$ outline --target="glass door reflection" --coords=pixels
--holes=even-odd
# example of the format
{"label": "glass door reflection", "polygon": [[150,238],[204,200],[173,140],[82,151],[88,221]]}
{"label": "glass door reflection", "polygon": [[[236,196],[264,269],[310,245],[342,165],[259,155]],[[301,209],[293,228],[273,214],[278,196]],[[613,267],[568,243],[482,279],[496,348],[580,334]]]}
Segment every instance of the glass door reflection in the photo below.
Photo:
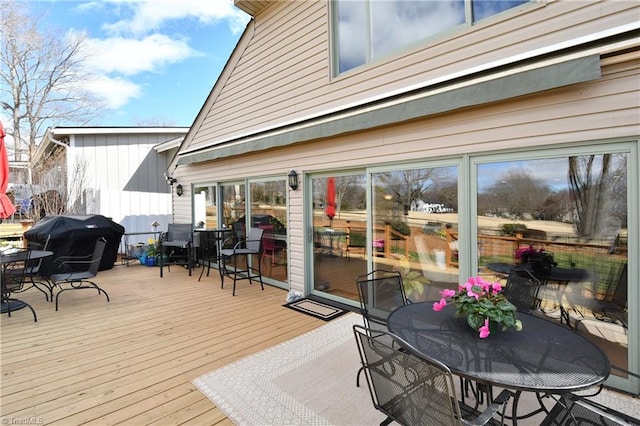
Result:
{"label": "glass door reflection", "polygon": [[318,292],[329,298],[344,298],[354,301],[358,300],[354,277],[367,273],[367,250],[366,191],[364,174],[343,174],[311,178],[312,192],[313,231],[312,246],[313,291]]}
{"label": "glass door reflection", "polygon": [[260,259],[263,277],[267,282],[271,279],[275,285],[287,283],[288,277],[287,210],[286,197],[286,180],[281,179],[249,183],[250,195],[250,207],[251,227],[263,228],[263,253]]}

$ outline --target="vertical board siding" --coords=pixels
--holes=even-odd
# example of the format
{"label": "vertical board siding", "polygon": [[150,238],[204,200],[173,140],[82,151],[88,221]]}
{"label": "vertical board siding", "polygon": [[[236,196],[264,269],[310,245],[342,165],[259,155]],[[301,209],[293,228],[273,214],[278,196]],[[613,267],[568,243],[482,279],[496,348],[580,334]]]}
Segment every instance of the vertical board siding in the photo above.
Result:
{"label": "vertical board siding", "polygon": [[171,200],[169,189],[163,177],[163,173],[167,168],[170,160],[167,153],[158,153],[152,148],[156,145],[183,135],[183,134],[166,133],[168,134],[108,134],[74,135],[74,148],[69,152],[73,161],[86,161],[86,188],[96,195],[96,200],[90,202],[87,213],[92,214],[101,214],[111,218],[125,227],[126,232],[145,232],[151,230],[150,224],[155,220],[159,222],[163,230],[171,218]]}
{"label": "vertical board siding", "polygon": [[256,17],[255,32],[246,49],[220,91],[219,96],[194,136],[188,148],[199,147],[337,107],[418,83],[444,77],[460,71],[565,41],[636,21],[639,7],[636,2],[626,1],[538,2],[478,23],[472,27],[456,30],[445,36],[429,40],[414,48],[332,79],[330,74],[329,25],[328,7],[325,1],[312,2],[277,2]]}

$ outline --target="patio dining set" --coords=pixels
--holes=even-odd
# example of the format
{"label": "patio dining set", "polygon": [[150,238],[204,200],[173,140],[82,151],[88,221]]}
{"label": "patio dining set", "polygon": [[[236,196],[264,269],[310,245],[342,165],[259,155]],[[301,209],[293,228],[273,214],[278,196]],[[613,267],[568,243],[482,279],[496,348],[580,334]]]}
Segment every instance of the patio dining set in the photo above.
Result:
{"label": "patio dining set", "polygon": [[[275,234],[269,225],[260,225],[249,228],[247,232],[233,228],[205,229],[193,229],[190,224],[170,224],[167,232],[162,234],[159,243],[159,254],[160,278],[164,275],[164,268],[177,264],[182,265],[189,270],[190,276],[194,266],[201,261],[202,267],[198,281],[202,280],[205,270],[208,277],[213,264],[218,270],[221,282],[221,288],[224,288],[225,277],[232,280],[233,284],[232,296],[235,296],[237,281],[248,280],[251,285],[255,281],[259,283],[262,290],[264,290],[262,271],[262,264],[268,260],[272,266],[276,264],[276,253],[286,250],[286,242],[281,240],[282,236]],[[198,255],[196,248],[200,249]]]}
{"label": "patio dining set", "polygon": [[[4,248],[0,249],[2,294],[2,313],[11,317],[11,313],[28,307],[37,323],[37,313],[31,305],[19,298],[21,293],[30,288],[35,288],[42,292],[47,301],[55,302],[55,310],[59,309],[61,294],[68,290],[93,289],[109,301],[109,295],[94,280],[100,270],[113,266],[113,252],[117,247],[120,236],[110,238],[100,237],[91,241],[87,239],[73,245],[74,249],[80,246],[85,255],[68,255],[68,246],[59,251],[60,245],[54,243],[51,234],[44,236],[44,242],[28,240],[28,248],[22,249]],[[192,224],[170,224],[167,232],[152,232],[157,238],[158,252],[155,256],[161,277],[173,266],[184,266],[191,277],[193,267],[201,263],[200,281],[206,269],[207,277],[213,264],[219,271],[223,289],[226,277],[233,282],[233,293],[235,297],[237,281],[246,280],[258,282],[263,291],[262,264],[269,259],[274,266],[277,253],[286,249],[277,239],[272,230],[264,226],[249,228],[247,235],[240,235],[232,229],[193,229]],[[123,264],[129,265],[130,253],[122,255]],[[144,233],[124,234],[125,246],[129,246],[128,237]],[[60,236],[58,240],[66,240],[66,236]],[[249,260],[253,255],[258,258]]]}
{"label": "patio dining set", "polygon": [[[405,425],[433,424],[514,424],[531,419],[542,425],[615,425],[640,424],[640,420],[597,403],[590,398],[599,393],[613,368],[606,354],[590,340],[565,325],[536,314],[538,308],[537,291],[541,282],[529,271],[514,269],[509,274],[503,291],[516,307],[522,330],[506,329],[481,339],[452,303],[434,310],[434,302],[412,303],[406,296],[401,275],[396,272],[378,270],[356,278],[364,324],[353,327],[362,365],[356,376],[356,386],[364,374],[374,407],[388,417],[382,424],[394,422]],[[535,395],[536,404],[518,404],[524,394]],[[636,373],[626,371],[632,376],[638,377]]]}
{"label": "patio dining set", "polygon": [[0,277],[2,297],[1,313],[6,313],[10,317],[12,312],[27,308],[31,311],[35,322],[37,322],[37,315],[35,309],[28,303],[19,298],[21,293],[32,287],[43,293],[46,300],[53,302],[55,293],[55,310],[59,310],[59,300],[62,293],[69,290],[92,289],[105,296],[108,302],[110,300],[107,292],[98,286],[93,280],[97,275],[107,242],[103,239],[96,239],[92,254],[84,256],[57,256],[52,262],[55,268],[53,273],[44,273],[42,266],[43,261],[54,256],[54,251],[49,250],[49,238],[43,247],[39,249],[30,248],[24,249],[11,249],[0,252]]}

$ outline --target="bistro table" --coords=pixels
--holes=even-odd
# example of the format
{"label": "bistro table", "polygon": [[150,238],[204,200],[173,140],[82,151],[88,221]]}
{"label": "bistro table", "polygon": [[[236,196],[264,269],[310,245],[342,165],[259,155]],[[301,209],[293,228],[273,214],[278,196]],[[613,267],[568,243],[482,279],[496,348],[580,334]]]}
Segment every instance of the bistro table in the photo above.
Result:
{"label": "bistro table", "polygon": [[433,311],[433,301],[406,305],[394,310],[387,319],[389,330],[412,346],[418,355],[439,360],[449,367],[454,374],[480,384],[505,388],[516,391],[512,408],[512,420],[515,425],[518,418],[525,418],[546,409],[538,396],[542,409],[518,417],[517,406],[521,392],[534,392],[538,394],[561,394],[586,389],[603,383],[610,374],[610,363],[605,354],[588,339],[557,323],[520,312],[517,317],[522,321],[523,329],[519,332],[512,329],[505,330],[484,339],[479,338],[478,333],[470,328],[464,317],[455,317],[455,305],[448,305],[439,312]]}
{"label": "bistro table", "polygon": [[205,266],[203,260],[207,260],[207,276],[209,276],[212,262],[215,262],[220,273],[222,275],[221,262],[222,258],[221,253],[224,241],[228,238],[233,235],[233,229],[229,228],[210,229],[206,228],[197,228],[193,231],[199,235],[200,245],[200,253],[203,261],[202,264],[202,269],[198,281],[200,281],[203,275]]}
{"label": "bistro table", "polygon": [[[589,273],[587,270],[578,268],[567,268],[555,266],[550,269],[548,280],[559,283],[580,282],[589,278]],[[502,275],[508,276],[511,271],[514,267],[522,267],[527,268],[528,264],[514,264],[499,262],[495,262],[486,264],[486,268],[492,271]]]}
{"label": "bistro table", "polygon": [[336,256],[333,249],[340,251],[341,254],[342,250],[339,246],[339,242],[334,248],[334,238],[338,238],[343,237],[347,235],[345,231],[338,230],[330,228],[323,228],[315,230],[317,240],[316,242],[321,250],[320,253],[325,256]]}
{"label": "bistro table", "polygon": [[[16,253],[6,254],[2,254],[0,257],[0,266],[2,269],[0,275],[3,275],[6,266],[13,262],[24,261],[27,256],[27,250],[21,250]],[[27,305],[24,302],[17,300],[6,302],[2,302],[0,308],[0,313],[4,313],[21,309]],[[36,260],[52,256],[54,254],[52,251],[44,250],[30,250],[29,261]],[[4,284],[5,282],[4,277],[2,277],[2,291],[4,295]]]}
{"label": "bistro table", "polygon": [[[569,268],[554,266],[550,270],[547,280],[548,283],[555,283],[557,287],[557,304],[554,309],[559,309],[560,313],[560,322],[565,321],[567,325],[571,327],[569,312],[565,307],[562,302],[564,295],[569,283],[577,283],[585,281],[590,278],[590,274],[588,270],[579,268]],[[486,264],[486,268],[500,275],[508,276],[513,268],[520,267],[531,270],[531,265],[527,263],[519,264],[512,264],[500,262],[495,262]]]}

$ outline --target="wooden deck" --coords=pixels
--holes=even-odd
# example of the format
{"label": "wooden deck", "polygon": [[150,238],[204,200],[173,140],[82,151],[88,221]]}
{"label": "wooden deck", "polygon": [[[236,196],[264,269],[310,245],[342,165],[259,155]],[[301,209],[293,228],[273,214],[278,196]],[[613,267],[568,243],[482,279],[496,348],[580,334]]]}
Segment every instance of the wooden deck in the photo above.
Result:
{"label": "wooden deck", "polygon": [[22,299],[33,305],[39,317],[36,324],[28,308],[1,317],[1,359],[0,414],[4,424],[58,424],[69,425],[92,424],[170,425],[189,424],[233,424],[223,413],[191,384],[192,379],[246,356],[277,344],[325,324],[320,320],[282,307],[287,292],[270,286],[261,291],[259,285],[239,282],[235,298],[231,294],[231,283],[221,290],[217,273],[197,283],[199,271],[190,278],[184,268],[174,267],[161,280],[158,269],[140,265],[118,266],[110,270],[100,272],[96,281],[110,294],[111,302],[93,290],[68,291],[61,294],[59,312],[35,288],[23,293]]}

